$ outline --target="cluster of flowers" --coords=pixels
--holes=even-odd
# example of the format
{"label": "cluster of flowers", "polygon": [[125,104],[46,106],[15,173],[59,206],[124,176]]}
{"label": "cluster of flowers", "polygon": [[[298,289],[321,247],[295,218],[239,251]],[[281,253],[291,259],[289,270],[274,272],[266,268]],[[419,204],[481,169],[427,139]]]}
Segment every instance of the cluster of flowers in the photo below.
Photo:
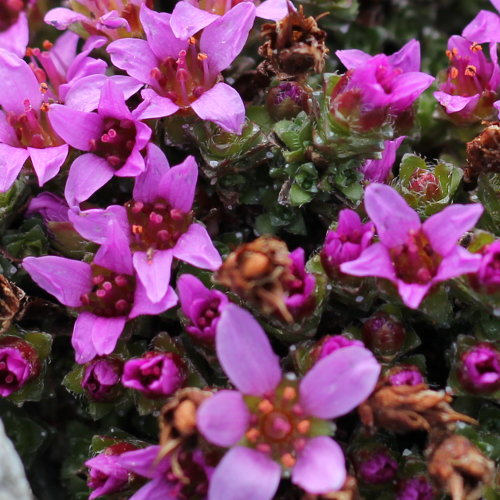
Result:
{"label": "cluster of flowers", "polygon": [[[417,99],[435,82],[434,77],[421,71],[420,43],[412,39],[393,55],[370,55],[354,48],[335,52],[346,71],[319,84],[307,74],[322,71],[326,52],[317,23],[286,0],[249,1],[179,0],[171,13],[154,11],[149,0],[98,1],[76,0],[45,13],[45,23],[65,32],[41,49],[28,47],[30,17],[39,7],[33,1],[0,0],[0,190],[8,198],[24,182],[32,195],[24,216],[42,218],[51,250],[9,261],[30,289],[56,298],[72,323],[71,343],[76,364],[65,385],[100,411],[134,399],[142,415],[161,411],[159,445],[116,437],[86,461],[91,499],[118,492],[134,500],[161,498],[224,500],[290,498],[297,493],[355,500],[359,488],[386,487],[400,500],[429,500],[448,492],[455,500],[473,498],[492,482],[494,465],[473,443],[455,433],[457,421],[473,424],[474,418],[451,409],[451,392],[430,389],[420,360],[400,358],[420,344],[410,325],[412,318],[442,327],[435,309],[472,304],[493,322],[500,313],[500,245],[498,223],[481,196],[467,196],[482,182],[494,184],[500,171],[500,128],[494,124],[468,145],[471,184],[458,193],[454,169],[428,167],[422,158],[405,156],[418,164],[404,181],[404,159],[395,179],[392,172],[398,149],[413,130]],[[250,71],[254,84],[263,79],[260,99],[273,109],[265,117],[295,128],[302,118],[312,122],[307,154],[284,155],[287,165],[307,160],[319,169],[342,160],[339,144],[374,136],[380,145],[351,165],[356,149],[343,159],[361,178],[362,202],[343,209],[336,198],[325,199],[333,207],[324,239],[289,250],[285,242],[267,234],[251,241],[242,218],[237,243],[224,238],[224,228],[238,228],[232,208],[205,175],[203,150],[173,137],[197,126],[229,143],[244,136],[253,116],[241,82],[243,70],[233,63],[251,41],[256,17],[269,21],[262,29],[276,45],[263,68]],[[460,35],[448,41],[449,68],[438,77],[435,104],[453,127],[477,127],[482,120],[494,120],[500,109],[500,69],[497,58],[500,15],[482,10]],[[48,370],[47,355],[37,338],[18,327],[27,306],[23,290],[4,277],[0,343],[0,396],[19,402]],[[454,392],[498,401],[500,386],[500,350],[497,325],[490,326],[491,335],[457,336],[451,378]],[[427,431],[426,467],[400,477],[394,449],[369,437],[380,429],[396,433]],[[452,460],[446,453],[462,454],[469,462],[444,469]],[[159,323],[173,326],[173,335],[151,335]],[[481,178],[472,159],[491,157]],[[228,153],[229,169],[239,174],[234,151]],[[351,322],[356,316],[364,318],[358,332]],[[335,310],[338,305],[356,310],[356,315]],[[167,156],[184,160],[171,167]],[[322,121],[320,106],[326,106],[327,122]],[[142,316],[152,319],[140,332]]]}

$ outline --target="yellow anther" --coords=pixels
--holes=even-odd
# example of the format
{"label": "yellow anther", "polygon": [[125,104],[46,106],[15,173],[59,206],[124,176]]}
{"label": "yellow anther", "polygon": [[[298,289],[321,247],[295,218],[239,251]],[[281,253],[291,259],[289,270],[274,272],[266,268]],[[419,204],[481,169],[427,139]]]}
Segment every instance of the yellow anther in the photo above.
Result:
{"label": "yellow anther", "polygon": [[137,225],[133,224],[131,229],[133,234],[142,234],[143,232],[143,226],[141,225]]}
{"label": "yellow anther", "polygon": [[194,46],[196,43],[196,38],[192,36],[189,39],[189,43],[193,44]]}
{"label": "yellow anther", "polygon": [[474,52],[482,51],[482,46],[476,42],[473,42],[471,46],[470,45],[470,50]]}
{"label": "yellow anther", "polygon": [[208,55],[204,53],[199,53],[197,56],[198,60],[202,61],[207,59],[208,57]]}
{"label": "yellow anther", "polygon": [[297,425],[297,430],[298,430],[300,434],[307,434],[309,431],[311,426],[311,422],[308,420],[301,420]]}
{"label": "yellow anther", "polygon": [[464,74],[467,76],[472,77],[476,76],[477,70],[477,68],[473,65],[467,65],[466,70],[465,68]]}
{"label": "yellow anther", "polygon": [[281,461],[284,467],[289,468],[293,467],[295,465],[296,461],[296,460],[290,453],[286,453],[281,456]]}
{"label": "yellow anther", "polygon": [[274,410],[274,407],[270,401],[266,399],[264,399],[258,404],[258,408],[262,413],[267,414]]}
{"label": "yellow anther", "polygon": [[287,388],[286,386],[283,392],[283,399],[287,400],[288,401],[294,400],[297,396],[297,392],[295,388],[288,386]]}
{"label": "yellow anther", "polygon": [[449,71],[449,75],[451,79],[455,79],[457,78],[459,73],[457,68],[453,66],[454,67],[451,67]]}
{"label": "yellow anther", "polygon": [[259,437],[260,435],[260,433],[258,429],[254,428],[250,428],[245,434],[246,438],[252,443],[255,443]]}
{"label": "yellow anther", "polygon": [[46,93],[48,91],[48,87],[47,83],[43,82],[40,85],[40,92],[42,93]]}

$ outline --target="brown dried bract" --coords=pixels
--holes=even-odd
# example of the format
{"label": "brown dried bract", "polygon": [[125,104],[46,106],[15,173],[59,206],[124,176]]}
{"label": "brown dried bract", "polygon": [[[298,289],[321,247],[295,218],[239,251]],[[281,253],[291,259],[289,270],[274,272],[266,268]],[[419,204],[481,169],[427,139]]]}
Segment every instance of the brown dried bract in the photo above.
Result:
{"label": "brown dried bract", "polygon": [[303,7],[299,6],[298,10],[290,13],[278,23],[266,23],[262,26],[261,34],[266,40],[259,48],[259,54],[266,59],[259,66],[259,71],[264,74],[275,74],[279,80],[294,79],[300,80],[306,78],[307,74],[313,71],[317,73],[322,72],[328,49],[325,44],[326,32],[318,27],[316,19],[312,17],[304,17]]}
{"label": "brown dried bract", "polygon": [[359,406],[358,410],[362,423],[369,428],[380,427],[398,433],[420,430],[428,431],[434,427],[446,427],[454,422],[461,421],[476,424],[475,420],[468,416],[457,412],[449,405],[452,399],[450,395],[442,391],[431,390],[426,384],[393,386],[389,385],[388,382],[381,382],[369,399]]}
{"label": "brown dried bract", "polygon": [[25,311],[27,300],[25,292],[8,280],[5,276],[0,274],[0,334],[8,330],[13,321],[21,319]]}
{"label": "brown dried bract", "polygon": [[284,302],[285,294],[285,284],[295,279],[290,270],[291,262],[287,245],[279,239],[269,236],[262,236],[252,242],[241,245],[229,255],[216,274],[215,279],[249,302],[256,306],[265,314],[278,313],[286,322],[292,322],[293,319]]}
{"label": "brown dried bract", "polygon": [[302,498],[302,500],[356,500],[360,499],[357,483],[355,477],[351,476],[347,476],[346,480],[342,488],[338,491],[317,495],[306,493]]}
{"label": "brown dried bract", "polygon": [[465,171],[465,180],[472,181],[481,173],[500,173],[500,122],[491,122],[478,136],[471,141],[467,143],[467,167]]}
{"label": "brown dried bract", "polygon": [[483,487],[493,480],[495,468],[494,463],[483,455],[481,451],[466,438],[460,435],[445,435],[443,440],[443,435],[435,436],[431,439],[431,443],[426,453],[428,457],[428,472],[440,488],[449,493],[453,500],[477,500],[481,498]]}

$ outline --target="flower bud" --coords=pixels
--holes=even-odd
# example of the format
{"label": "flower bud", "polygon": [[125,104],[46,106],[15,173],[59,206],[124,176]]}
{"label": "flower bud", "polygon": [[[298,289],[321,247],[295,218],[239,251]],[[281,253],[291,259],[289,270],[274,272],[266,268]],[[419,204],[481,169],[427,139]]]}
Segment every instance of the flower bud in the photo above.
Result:
{"label": "flower bud", "polygon": [[123,364],[121,360],[114,358],[109,357],[105,358],[97,358],[88,363],[85,367],[81,384],[83,388],[91,400],[98,401],[104,401],[112,399],[117,396],[121,388],[119,385],[120,378],[123,368]]}
{"label": "flower bud", "polygon": [[481,250],[483,255],[477,275],[478,280],[480,285],[484,286],[488,293],[496,293],[500,292],[500,240],[497,240]]}
{"label": "flower bud", "polygon": [[388,483],[394,479],[397,473],[398,465],[397,461],[387,452],[383,450],[378,450],[366,459],[361,462],[358,467],[358,471],[359,475],[364,482],[372,485]]}
{"label": "flower bud", "polygon": [[327,336],[323,338],[319,351],[317,361],[342,348],[352,346],[357,346],[364,347],[364,345],[361,341],[348,338],[342,335],[336,335],[334,336]]}
{"label": "flower bud", "polygon": [[382,355],[394,355],[403,347],[406,333],[404,326],[396,317],[384,312],[377,312],[367,319],[364,324],[362,330],[364,344],[377,354]]}
{"label": "flower bud", "polygon": [[466,351],[461,358],[461,365],[458,372],[460,382],[469,390],[473,392],[479,392],[490,393],[500,389],[500,351],[490,343],[481,343]]}
{"label": "flower bud", "polygon": [[409,479],[408,479],[401,483],[397,496],[397,500],[433,500],[435,496],[433,488],[431,484],[427,478],[423,476],[419,476]]}
{"label": "flower bud", "polygon": [[266,101],[266,106],[269,113],[274,120],[290,119],[296,116],[300,111],[305,110],[307,113],[309,95],[302,85],[292,81],[293,82],[283,82],[270,89]]}
{"label": "flower bud", "polygon": [[421,372],[416,366],[410,365],[400,365],[390,369],[386,375],[390,384],[394,386],[408,385],[413,386],[426,383],[425,382]]}
{"label": "flower bud", "polygon": [[30,379],[34,378],[39,374],[41,367],[38,355],[34,348],[28,343],[16,337],[11,336],[7,336],[0,339],[0,395],[6,397],[22,388]]}
{"label": "flower bud", "polygon": [[148,397],[152,398],[166,396],[173,394],[181,385],[184,379],[184,375],[181,369],[181,361],[175,354],[158,352],[147,352],[142,358],[134,359],[127,361],[124,366],[124,372],[122,378],[122,384],[126,387],[138,390]]}
{"label": "flower bud", "polygon": [[124,490],[129,484],[133,478],[126,469],[120,466],[118,457],[123,453],[136,449],[136,447],[128,443],[118,443],[104,449],[101,453],[85,462],[85,465],[89,468],[87,485],[92,491],[89,497],[90,500],[106,495],[116,493]]}

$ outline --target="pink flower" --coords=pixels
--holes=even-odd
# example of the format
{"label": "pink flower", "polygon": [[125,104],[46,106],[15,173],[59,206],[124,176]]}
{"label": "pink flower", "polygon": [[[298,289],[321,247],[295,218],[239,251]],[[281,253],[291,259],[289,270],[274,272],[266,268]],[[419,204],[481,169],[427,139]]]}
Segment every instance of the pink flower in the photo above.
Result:
{"label": "pink flower", "polygon": [[448,207],[421,223],[418,215],[394,189],[382,184],[371,184],[365,190],[365,209],[376,227],[380,241],[368,247],[357,260],[341,264],[340,268],[342,272],[357,276],[373,276],[388,279],[395,284],[404,303],[411,308],[417,308],[433,286],[441,282],[461,275],[475,272],[479,268],[481,257],[470,253],[456,243],[458,238],[475,225],[483,210],[480,204],[463,205],[455,204]]}
{"label": "pink flower", "polygon": [[384,141],[384,149],[382,152],[382,158],[377,160],[373,159],[368,160],[362,165],[360,169],[363,174],[365,181],[385,183],[390,176],[392,167],[396,158],[396,153],[399,147],[406,136],[402,136],[392,141]]}
{"label": "pink flower", "polygon": [[[24,259],[23,266],[37,284],[55,297],[64,305],[78,309],[80,313],[74,325],[72,343],[76,356],[76,361],[81,364],[86,363],[96,357],[112,353],[127,321],[141,315],[152,315],[159,314],[172,307],[177,303],[177,296],[168,283],[164,295],[154,302],[149,299],[145,289],[140,280],[136,280],[130,256],[117,254],[110,255],[102,247],[97,253],[92,264],[55,256],[29,257]],[[107,264],[103,268],[103,259]]]}
{"label": "pink flower", "polygon": [[189,321],[185,328],[192,335],[196,338],[205,342],[213,343],[215,339],[216,328],[222,312],[229,302],[225,294],[217,290],[211,290],[205,287],[201,281],[193,275],[184,274],[179,277],[177,284],[180,303],[183,313]]}
{"label": "pink flower", "polygon": [[119,392],[117,388],[123,368],[123,362],[115,358],[108,357],[106,358],[97,358],[91,361],[85,368],[83,375],[81,384],[83,388],[93,401],[104,401],[110,399]]}
{"label": "pink flower", "polygon": [[338,444],[329,437],[331,426],[325,421],[348,413],[368,397],[377,382],[380,367],[370,352],[362,347],[352,346],[336,351],[318,362],[300,382],[291,377],[282,377],[278,356],[274,354],[267,337],[257,321],[246,311],[233,304],[228,304],[222,314],[217,328],[216,349],[219,360],[228,377],[238,390],[222,390],[201,404],[197,414],[197,426],[208,441],[222,447],[231,447],[216,468],[211,480],[208,496],[209,500],[249,498],[256,500],[270,500],[276,492],[283,471],[290,472],[293,483],[314,494],[341,489],[346,475],[343,453]]}
{"label": "pink flower", "polygon": [[184,379],[180,364],[180,360],[170,353],[152,352],[147,352],[142,358],[132,359],[126,362],[124,366],[124,371],[122,379],[122,384],[126,387],[140,391],[148,397],[159,397],[171,395],[180,387]]}
{"label": "pink flower", "polygon": [[393,480],[397,473],[398,465],[397,461],[388,454],[387,452],[380,450],[361,463],[359,467],[359,473],[364,482],[371,484],[383,484]]}
{"label": "pink flower", "polygon": [[15,343],[11,345],[4,345],[0,346],[0,396],[6,397],[20,389],[35,375],[34,364],[30,358],[22,348]]}
{"label": "pink flower", "polygon": [[[171,25],[171,15],[150,10],[144,4],[141,9],[140,17],[148,40],[130,39],[117,40],[109,45],[108,51],[115,66],[126,71],[129,75],[150,86],[141,93],[144,101],[139,110],[139,116],[144,119],[165,117],[173,114],[180,110],[191,110],[203,120],[212,121],[229,132],[240,134],[242,129],[245,117],[244,105],[237,91],[221,81],[221,72],[228,67],[243,48],[255,16],[255,6],[249,2],[242,2],[220,18],[209,24],[202,32],[200,38],[181,38],[176,36]],[[207,25],[203,18],[194,18],[195,24],[190,32],[195,33]]]}
{"label": "pink flower", "polygon": [[90,210],[79,214],[69,213],[70,219],[79,233],[88,239],[102,245],[102,255],[105,263],[108,255],[111,265],[117,253],[132,260],[133,266],[151,301],[157,302],[164,296],[169,285],[172,260],[176,258],[203,269],[216,270],[221,264],[221,258],[205,228],[193,220],[192,210],[198,173],[198,167],[192,155],[182,163],[171,168],[165,156],[158,147],[151,144],[148,148],[147,168],[143,175],[137,177],[133,193],[133,199],[124,206],[113,205],[104,210]]}
{"label": "pink flower", "polygon": [[[462,36],[473,42],[479,43],[480,44],[485,43],[500,42],[500,17],[498,14],[489,11],[481,10],[476,16],[464,29],[462,33]],[[500,11],[500,0],[490,0],[497,11]]]}
{"label": "pink flower", "polygon": [[487,289],[489,293],[496,293],[500,291],[500,240],[496,240],[485,248],[482,252],[482,257],[480,266],[477,275],[479,283]]}
{"label": "pink flower", "polygon": [[461,366],[459,370],[459,376],[460,380],[467,388],[473,392],[492,392],[500,389],[500,351],[491,344],[486,343],[482,343],[468,350],[462,355]]}
{"label": "pink flower", "polygon": [[302,248],[298,248],[288,254],[291,260],[290,271],[294,278],[291,282],[286,283],[286,288],[288,295],[285,300],[285,305],[294,318],[310,314],[314,308],[315,304],[314,290],[315,290],[316,281],[313,275],[306,272],[305,265],[305,253]]}

